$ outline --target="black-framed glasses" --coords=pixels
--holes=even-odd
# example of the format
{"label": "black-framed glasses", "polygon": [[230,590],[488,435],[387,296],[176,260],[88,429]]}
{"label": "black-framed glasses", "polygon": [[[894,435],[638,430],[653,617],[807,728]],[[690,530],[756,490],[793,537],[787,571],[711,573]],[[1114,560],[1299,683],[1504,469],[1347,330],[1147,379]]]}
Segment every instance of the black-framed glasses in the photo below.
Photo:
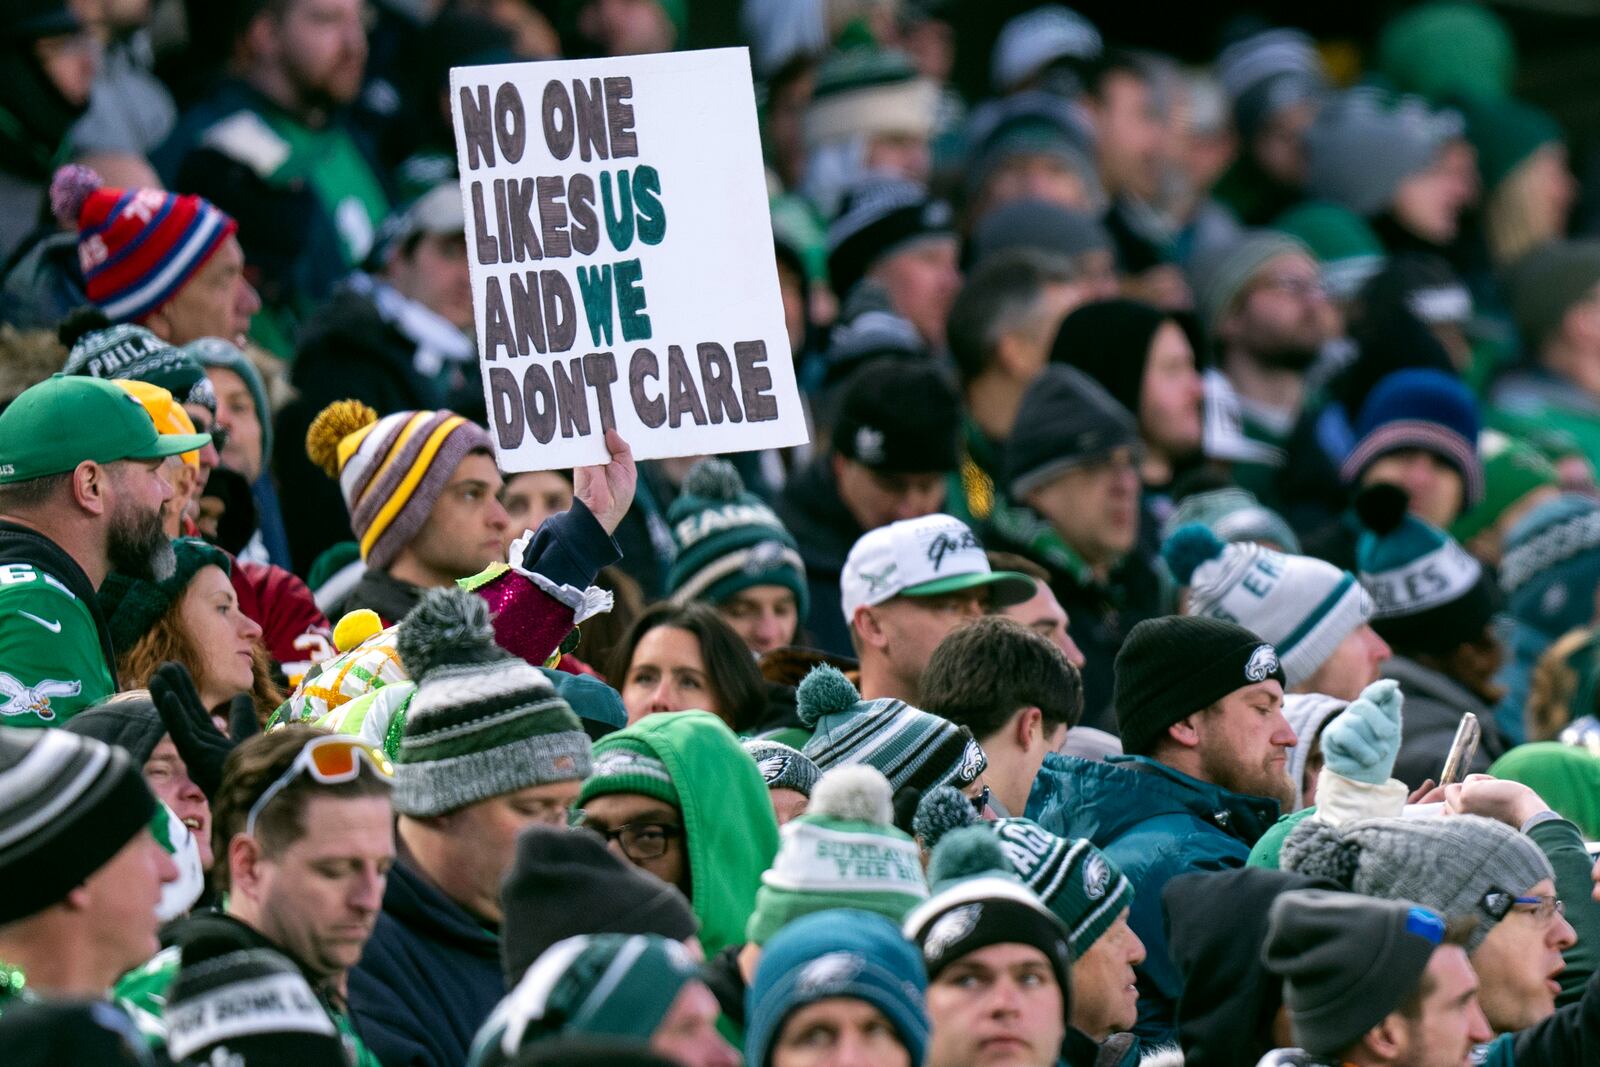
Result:
{"label": "black-framed glasses", "polygon": [[610,830],[585,822],[581,811],[574,813],[577,818],[576,827],[596,833],[605,839],[607,843],[617,842],[626,857],[635,862],[657,859],[665,854],[669,842],[682,837],[685,831],[681,825],[670,823],[650,822],[628,823]]}
{"label": "black-framed glasses", "polygon": [[1484,911],[1494,920],[1500,921],[1515,908],[1523,908],[1539,922],[1549,922],[1558,915],[1565,916],[1565,903],[1554,895],[1539,895],[1517,896],[1492,888],[1483,898],[1481,903]]}

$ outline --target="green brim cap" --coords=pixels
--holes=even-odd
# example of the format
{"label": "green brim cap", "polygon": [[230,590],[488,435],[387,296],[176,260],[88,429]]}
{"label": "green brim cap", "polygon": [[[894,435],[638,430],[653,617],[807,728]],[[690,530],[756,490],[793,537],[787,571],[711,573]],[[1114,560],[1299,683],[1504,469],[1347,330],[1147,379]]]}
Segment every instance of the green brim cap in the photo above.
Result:
{"label": "green brim cap", "polygon": [[1006,571],[992,571],[957,575],[905,588],[897,595],[915,597],[932,597],[986,586],[991,587],[992,607],[1005,607],[1025,602],[1037,593],[1037,584],[1032,577],[1018,572]]}
{"label": "green brim cap", "polygon": [[0,415],[0,484],[16,483],[70,471],[83,462],[111,463],[119,460],[164,458],[196,450],[211,442],[208,434],[161,435],[138,399],[111,382],[82,376],[56,375],[25,390]]}

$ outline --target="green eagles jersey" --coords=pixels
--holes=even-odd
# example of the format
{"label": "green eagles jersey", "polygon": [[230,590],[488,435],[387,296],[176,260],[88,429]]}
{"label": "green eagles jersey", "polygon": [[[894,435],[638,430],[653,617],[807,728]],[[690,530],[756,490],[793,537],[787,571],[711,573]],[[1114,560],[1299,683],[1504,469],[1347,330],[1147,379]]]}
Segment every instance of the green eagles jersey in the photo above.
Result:
{"label": "green eagles jersey", "polygon": [[28,562],[0,563],[0,725],[19,727],[59,726],[77,712],[105,700],[116,691],[116,683],[103,651],[92,609],[55,576]]}

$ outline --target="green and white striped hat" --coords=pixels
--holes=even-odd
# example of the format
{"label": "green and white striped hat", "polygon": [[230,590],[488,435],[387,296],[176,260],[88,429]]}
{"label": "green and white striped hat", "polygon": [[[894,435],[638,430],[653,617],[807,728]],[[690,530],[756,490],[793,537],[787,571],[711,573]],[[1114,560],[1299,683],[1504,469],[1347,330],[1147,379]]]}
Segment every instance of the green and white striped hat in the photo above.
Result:
{"label": "green and white striped hat", "polygon": [[718,605],[740,591],[757,585],[778,585],[793,591],[802,620],[809,610],[805,567],[794,538],[771,507],[746,489],[736,469],[726,460],[711,458],[697,463],[688,473],[668,516],[677,552],[667,576],[667,593],[678,603],[700,600]]}
{"label": "green and white striped hat", "polygon": [[540,671],[497,646],[486,602],[472,593],[454,587],[431,590],[398,627],[396,650],[418,687],[409,704],[397,755],[393,805],[399,813],[416,817],[437,815],[532,786],[585,779],[591,770],[591,743],[577,716]]}

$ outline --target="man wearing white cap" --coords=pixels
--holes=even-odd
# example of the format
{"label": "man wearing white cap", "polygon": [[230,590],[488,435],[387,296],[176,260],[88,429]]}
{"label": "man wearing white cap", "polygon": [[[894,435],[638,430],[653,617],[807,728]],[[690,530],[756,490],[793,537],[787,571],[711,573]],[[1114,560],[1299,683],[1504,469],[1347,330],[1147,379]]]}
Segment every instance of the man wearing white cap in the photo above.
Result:
{"label": "man wearing white cap", "polygon": [[866,533],[852,546],[840,578],[843,611],[860,664],[860,691],[863,699],[894,698],[914,703],[918,700],[918,682],[934,649],[945,636],[963,622],[991,610],[1028,600],[1036,590],[1034,579],[1017,572],[992,571],[981,543],[966,525],[949,515],[935,514],[889,524]]}

